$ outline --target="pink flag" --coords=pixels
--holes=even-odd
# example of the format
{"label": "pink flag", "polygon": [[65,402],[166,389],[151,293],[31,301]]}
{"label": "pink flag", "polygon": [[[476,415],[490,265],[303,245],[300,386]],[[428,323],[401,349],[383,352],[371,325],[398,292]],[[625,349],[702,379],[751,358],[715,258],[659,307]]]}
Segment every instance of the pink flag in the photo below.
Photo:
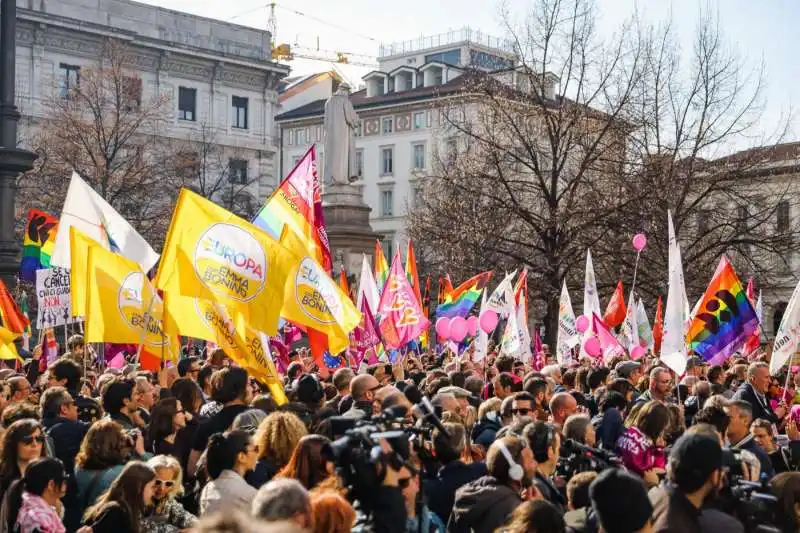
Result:
{"label": "pink flag", "polygon": [[398,251],[395,255],[378,307],[378,314],[380,318],[380,333],[386,348],[400,348],[418,336],[430,326],[430,322],[425,316],[406,275]]}
{"label": "pink flag", "polygon": [[378,345],[381,341],[377,328],[374,317],[365,299],[362,299],[359,308],[362,314],[362,322],[354,329],[351,339],[351,346],[354,363],[354,367],[357,369],[366,355],[369,354],[368,363],[372,364],[373,359],[377,363],[377,356],[376,351]]}
{"label": "pink flag", "polygon": [[538,327],[534,327],[533,347],[534,357],[534,369],[538,371],[542,369],[545,365],[542,343]]}
{"label": "pink flag", "polygon": [[612,358],[626,354],[625,350],[614,335],[607,328],[600,317],[595,313],[593,313],[593,330],[600,343],[604,363],[608,363]]}
{"label": "pink flag", "polygon": [[276,352],[278,356],[275,361],[278,371],[283,375],[285,375],[290,363],[289,358],[289,351],[286,345],[281,340],[276,337],[269,337],[269,344],[271,349]]}
{"label": "pink flag", "polygon": [[107,366],[108,368],[119,369],[123,368],[126,364],[125,356],[123,351],[119,351],[115,356],[108,361]]}
{"label": "pink flag", "polygon": [[288,322],[284,325],[282,333],[283,342],[287,347],[298,341],[302,339],[302,334],[300,328]]}

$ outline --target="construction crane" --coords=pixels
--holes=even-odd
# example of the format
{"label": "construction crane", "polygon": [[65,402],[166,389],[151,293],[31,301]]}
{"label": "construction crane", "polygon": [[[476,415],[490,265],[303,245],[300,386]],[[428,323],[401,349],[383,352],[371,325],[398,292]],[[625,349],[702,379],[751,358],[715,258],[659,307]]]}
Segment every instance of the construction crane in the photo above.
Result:
{"label": "construction crane", "polygon": [[[297,58],[321,61],[332,63],[353,65],[374,68],[378,67],[375,62],[359,61],[353,61],[351,57],[361,57],[367,59],[373,59],[369,56],[338,51],[320,49],[318,42],[316,48],[301,47],[296,44],[282,43],[278,44],[276,40],[277,32],[277,24],[276,7],[283,7],[272,1],[269,5],[269,15],[267,23],[267,29],[270,33],[271,43],[271,56],[274,61],[284,61],[289,62]],[[292,9],[283,8],[304,17],[315,18]],[[371,40],[373,38],[365,37]]]}

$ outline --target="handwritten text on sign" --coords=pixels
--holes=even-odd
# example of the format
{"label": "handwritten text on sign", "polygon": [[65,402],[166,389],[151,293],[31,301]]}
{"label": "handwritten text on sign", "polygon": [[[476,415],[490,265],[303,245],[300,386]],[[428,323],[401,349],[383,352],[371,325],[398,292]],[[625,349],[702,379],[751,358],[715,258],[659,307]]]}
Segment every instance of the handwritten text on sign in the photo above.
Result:
{"label": "handwritten text on sign", "polygon": [[72,317],[70,298],[70,273],[68,269],[56,267],[48,269],[44,269],[36,271],[36,290],[38,305],[37,329],[49,328],[69,323],[73,323],[77,320]]}

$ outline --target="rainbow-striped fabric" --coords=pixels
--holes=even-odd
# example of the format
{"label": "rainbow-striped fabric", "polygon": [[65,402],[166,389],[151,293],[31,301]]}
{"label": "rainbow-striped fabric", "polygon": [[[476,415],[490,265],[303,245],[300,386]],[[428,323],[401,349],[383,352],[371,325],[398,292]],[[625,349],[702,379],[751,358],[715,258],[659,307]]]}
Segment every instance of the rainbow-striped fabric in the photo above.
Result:
{"label": "rainbow-striped fabric", "polygon": [[24,235],[22,254],[19,277],[24,281],[35,283],[36,279],[36,270],[50,268],[50,259],[55,243],[58,226],[58,218],[36,209],[31,209],[28,214]]}
{"label": "rainbow-striped fabric", "polygon": [[389,267],[387,260],[382,248],[380,241],[376,241],[376,244],[374,258],[374,274],[379,295],[382,294],[384,286],[388,277]]}
{"label": "rainbow-striped fabric", "polygon": [[466,317],[469,313],[474,305],[479,300],[483,290],[490,280],[492,275],[492,271],[488,271],[479,274],[469,279],[453,290],[445,296],[445,300],[437,306],[436,313],[436,318],[447,317],[445,318]]}
{"label": "rainbow-striped fabric", "polygon": [[711,281],[703,296],[697,311],[689,327],[686,338],[688,347],[706,360],[718,365],[742,347],[750,335],[755,331],[759,324],[756,313],[740,281],[727,257],[723,256]]}

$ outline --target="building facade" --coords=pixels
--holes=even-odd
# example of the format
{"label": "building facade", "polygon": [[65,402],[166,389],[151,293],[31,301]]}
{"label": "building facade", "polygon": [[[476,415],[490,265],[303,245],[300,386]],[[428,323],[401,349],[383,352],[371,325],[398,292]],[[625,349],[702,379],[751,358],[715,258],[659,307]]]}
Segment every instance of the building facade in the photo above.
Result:
{"label": "building facade", "polygon": [[278,104],[279,81],[289,73],[289,67],[271,61],[269,32],[126,0],[17,0],[18,10],[16,62],[16,102],[22,116],[20,123],[20,143],[25,145],[48,114],[48,104],[53,97],[66,96],[72,84],[79,83],[81,69],[96,65],[101,58],[103,43],[110,38],[126,43],[136,56],[131,68],[141,80],[140,93],[145,100],[155,95],[164,95],[170,100],[165,125],[158,133],[166,139],[178,141],[198,141],[201,137],[214,143],[228,163],[227,180],[243,186],[256,203],[267,197],[278,183],[278,148],[274,119]]}
{"label": "building facade", "polygon": [[[390,257],[398,247],[406,244],[406,217],[421,189],[421,185],[441,149],[451,142],[441,113],[465,89],[467,68],[488,71],[514,67],[514,57],[511,45],[476,31],[465,29],[444,34],[380,46],[377,69],[363,76],[366,87],[351,94],[351,101],[361,121],[357,134],[358,185],[362,188],[365,203],[372,209],[370,221],[373,230],[381,236],[384,252]],[[338,79],[329,84],[330,77],[320,76],[292,87],[292,98],[282,98],[280,113],[276,118],[279,129],[283,174],[287,173],[312,144],[316,144],[321,168],[324,155],[323,122],[325,101],[338,88]],[[318,95],[316,99],[298,99],[299,92]]]}

